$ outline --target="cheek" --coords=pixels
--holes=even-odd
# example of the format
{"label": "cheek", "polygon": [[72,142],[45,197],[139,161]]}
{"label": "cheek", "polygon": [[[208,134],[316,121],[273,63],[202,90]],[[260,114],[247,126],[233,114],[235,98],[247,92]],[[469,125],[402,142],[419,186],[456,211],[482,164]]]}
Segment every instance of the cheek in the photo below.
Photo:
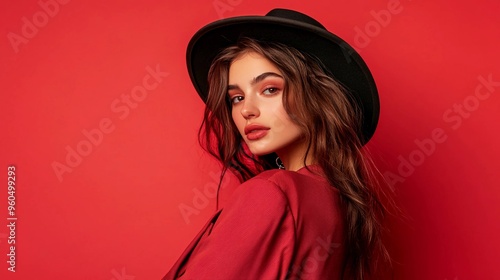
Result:
{"label": "cheek", "polygon": [[291,120],[288,114],[282,106],[278,106],[273,109],[272,116],[273,114],[272,122],[274,131],[280,135],[290,137],[296,138],[303,134],[301,128]]}
{"label": "cheek", "polygon": [[288,115],[285,110],[282,106],[277,106],[270,110],[271,120],[271,124],[275,132],[280,133],[285,132],[287,129],[292,123],[288,116]]}

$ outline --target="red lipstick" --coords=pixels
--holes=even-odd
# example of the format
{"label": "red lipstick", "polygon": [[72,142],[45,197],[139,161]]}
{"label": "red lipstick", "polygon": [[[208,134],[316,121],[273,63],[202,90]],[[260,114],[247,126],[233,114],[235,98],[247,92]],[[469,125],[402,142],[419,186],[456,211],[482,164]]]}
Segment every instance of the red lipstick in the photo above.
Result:
{"label": "red lipstick", "polygon": [[260,125],[254,124],[250,124],[245,127],[244,131],[246,135],[248,140],[257,140],[267,135],[268,131],[271,128]]}

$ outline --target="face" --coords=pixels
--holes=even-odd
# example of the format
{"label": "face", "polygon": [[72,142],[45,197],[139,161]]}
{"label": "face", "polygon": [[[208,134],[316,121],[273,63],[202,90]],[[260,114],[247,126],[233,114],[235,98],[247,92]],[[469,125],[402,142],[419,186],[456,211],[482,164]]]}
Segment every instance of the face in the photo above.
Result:
{"label": "face", "polygon": [[233,61],[229,70],[229,78],[228,93],[232,106],[232,118],[241,135],[252,153],[259,156],[275,152],[281,157],[286,154],[296,154],[302,134],[301,129],[291,121],[283,106],[282,98],[285,83],[282,72],[273,64],[261,55],[254,52],[249,52],[243,54]]}

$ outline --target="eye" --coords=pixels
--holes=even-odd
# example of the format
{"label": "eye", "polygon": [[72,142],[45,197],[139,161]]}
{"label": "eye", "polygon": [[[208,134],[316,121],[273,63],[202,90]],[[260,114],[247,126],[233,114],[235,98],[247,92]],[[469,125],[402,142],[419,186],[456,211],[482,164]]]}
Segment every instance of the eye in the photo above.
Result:
{"label": "eye", "polygon": [[271,95],[276,94],[279,90],[278,88],[272,87],[268,87],[270,88],[266,88],[262,93],[265,95]]}
{"label": "eye", "polygon": [[242,96],[235,96],[231,98],[230,99],[230,100],[233,105],[238,103],[242,101],[245,98]]}

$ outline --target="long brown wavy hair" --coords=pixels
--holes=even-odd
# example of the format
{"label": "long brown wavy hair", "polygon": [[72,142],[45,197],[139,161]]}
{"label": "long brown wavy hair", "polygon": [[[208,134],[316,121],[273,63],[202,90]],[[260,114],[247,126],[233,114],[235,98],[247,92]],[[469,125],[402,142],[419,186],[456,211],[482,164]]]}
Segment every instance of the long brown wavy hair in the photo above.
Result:
{"label": "long brown wavy hair", "polygon": [[265,170],[276,168],[275,154],[258,157],[251,154],[231,118],[231,105],[227,94],[229,70],[232,61],[247,52],[256,52],[275,64],[284,76],[283,106],[293,122],[301,127],[308,147],[304,161],[310,153],[323,170],[330,184],[339,191],[345,226],[344,241],[346,246],[342,274],[343,279],[366,279],[374,270],[377,259],[389,260],[387,251],[381,240],[382,220],[386,214],[387,209],[382,201],[386,201],[386,197],[376,179],[374,165],[367,155],[360,138],[360,109],[354,105],[353,98],[324,68],[319,60],[288,46],[271,42],[263,42],[247,38],[243,38],[234,45],[223,50],[213,62],[208,75],[209,89],[203,121],[199,133],[199,141],[203,148],[218,159],[223,165],[221,180],[227,170],[233,171],[243,182]]}

